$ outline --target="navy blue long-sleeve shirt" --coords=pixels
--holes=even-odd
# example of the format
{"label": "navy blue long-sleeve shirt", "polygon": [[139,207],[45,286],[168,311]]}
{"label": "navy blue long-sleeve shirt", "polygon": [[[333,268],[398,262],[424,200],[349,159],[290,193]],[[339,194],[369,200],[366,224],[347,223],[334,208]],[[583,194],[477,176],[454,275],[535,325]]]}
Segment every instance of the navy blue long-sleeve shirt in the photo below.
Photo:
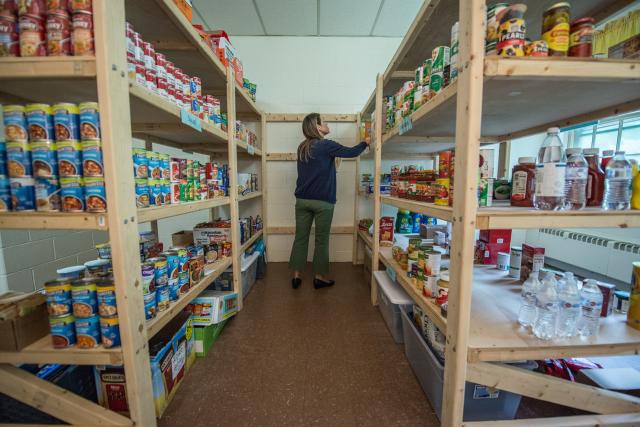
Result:
{"label": "navy blue long-sleeve shirt", "polygon": [[310,156],[307,162],[303,161],[298,157],[297,164],[298,178],[295,193],[296,198],[325,201],[334,204],[336,203],[336,177],[335,158],[353,158],[359,156],[365,149],[368,145],[364,141],[353,147],[346,147],[332,140],[324,139],[315,141],[311,147]]}

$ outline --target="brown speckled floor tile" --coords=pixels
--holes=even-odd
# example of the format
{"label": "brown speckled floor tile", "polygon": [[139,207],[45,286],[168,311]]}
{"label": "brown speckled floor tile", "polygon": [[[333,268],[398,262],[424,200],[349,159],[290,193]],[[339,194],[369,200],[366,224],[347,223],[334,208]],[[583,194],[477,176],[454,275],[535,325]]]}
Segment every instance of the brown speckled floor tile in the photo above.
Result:
{"label": "brown speckled floor tile", "polygon": [[292,290],[286,263],[270,263],[266,280],[258,282],[246,300],[243,311],[230,321],[206,358],[198,358],[159,423],[160,426],[184,425],[194,427],[213,425],[230,426],[431,426],[439,423],[405,359],[402,346],[395,344],[378,310],[369,304],[369,286],[362,280],[361,268],[347,263],[333,264],[333,277],[337,278],[336,287],[315,291],[308,276],[299,290]]}

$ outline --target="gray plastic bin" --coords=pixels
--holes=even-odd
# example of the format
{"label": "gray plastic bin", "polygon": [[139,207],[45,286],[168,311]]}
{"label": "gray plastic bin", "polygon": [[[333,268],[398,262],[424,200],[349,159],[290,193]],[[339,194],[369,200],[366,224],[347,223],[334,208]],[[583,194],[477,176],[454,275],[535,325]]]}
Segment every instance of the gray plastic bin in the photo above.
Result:
{"label": "gray plastic bin", "polygon": [[[430,401],[437,416],[441,418],[444,378],[444,368],[427,345],[411,319],[408,308],[402,307],[401,312],[403,327],[405,354],[419,382]],[[463,420],[469,421],[509,420],[514,419],[520,403],[521,395],[499,390],[493,390],[485,386],[467,382],[465,390],[465,402]],[[535,362],[515,364],[513,365],[532,370],[538,366]]]}
{"label": "gray plastic bin", "polygon": [[373,274],[378,285],[378,295],[379,309],[386,323],[388,328],[396,343],[403,344],[403,326],[400,311],[400,306],[411,306],[414,302],[399,285],[393,282],[386,272],[382,271],[377,271]]}

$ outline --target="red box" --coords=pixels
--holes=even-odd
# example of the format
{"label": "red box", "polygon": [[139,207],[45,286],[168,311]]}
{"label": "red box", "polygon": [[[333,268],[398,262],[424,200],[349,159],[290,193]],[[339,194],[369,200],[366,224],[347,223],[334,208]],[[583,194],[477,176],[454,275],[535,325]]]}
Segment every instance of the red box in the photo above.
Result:
{"label": "red box", "polygon": [[481,240],[476,241],[476,247],[475,262],[481,264],[489,265],[493,265],[497,264],[498,252],[509,252],[510,248],[509,244],[504,244],[488,243]]}
{"label": "red box", "polygon": [[601,291],[603,295],[603,301],[601,313],[601,317],[606,317],[612,314],[613,309],[613,305],[614,293],[616,289],[615,285],[598,281],[597,284]]}
{"label": "red box", "polygon": [[531,246],[523,243],[522,248],[521,271],[520,279],[523,281],[527,279],[531,271],[539,271],[544,265],[544,258],[545,248],[541,247]]}
{"label": "red box", "polygon": [[487,243],[494,244],[503,244],[507,245],[507,251],[508,253],[511,240],[512,230],[510,229],[495,229],[491,230],[480,230],[479,239]]}

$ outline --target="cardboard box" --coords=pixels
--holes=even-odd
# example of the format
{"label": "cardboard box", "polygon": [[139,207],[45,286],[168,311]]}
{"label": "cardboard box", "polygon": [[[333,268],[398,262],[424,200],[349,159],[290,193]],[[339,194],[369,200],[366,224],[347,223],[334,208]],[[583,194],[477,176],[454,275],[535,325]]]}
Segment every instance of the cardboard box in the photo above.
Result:
{"label": "cardboard box", "polygon": [[195,226],[193,232],[193,239],[195,244],[207,244],[213,242],[218,243],[231,241],[231,229],[229,221],[216,221],[218,222],[202,223]]}
{"label": "cardboard box", "polygon": [[188,230],[177,232],[172,234],[172,246],[180,246],[185,247],[194,244],[194,235],[193,231],[189,231]]}
{"label": "cardboard box", "polygon": [[524,281],[528,278],[531,271],[539,271],[544,265],[544,258],[545,248],[541,247],[531,246],[523,243],[522,248],[522,254],[520,275],[520,279]]}
{"label": "cardboard box", "polygon": [[614,302],[613,304],[614,297],[614,293],[616,289],[616,286],[612,284],[601,282],[596,282],[601,291],[603,296],[603,303],[601,313],[601,317],[606,317],[612,314],[613,310]]}
{"label": "cardboard box", "polygon": [[237,313],[238,297],[237,293],[233,292],[205,290],[189,304],[189,309],[194,326],[206,326],[219,323],[231,317]]}
{"label": "cardboard box", "polygon": [[224,327],[227,321],[226,320],[220,323],[207,326],[198,326],[194,327],[194,332],[195,340],[194,344],[195,352],[197,357],[206,357],[213,344],[216,342]]}
{"label": "cardboard box", "polygon": [[490,265],[497,265],[498,253],[501,252],[505,252],[509,253],[510,249],[509,244],[488,243],[481,240],[476,241],[476,247],[475,262],[479,264]]}
{"label": "cardboard box", "polygon": [[492,230],[480,230],[479,239],[487,243],[498,244],[505,244],[510,247],[512,233],[512,229],[494,229]]}
{"label": "cardboard box", "polygon": [[636,35],[617,44],[608,48],[608,59],[640,59],[640,34],[636,34]]}
{"label": "cardboard box", "polygon": [[174,2],[183,14],[189,21],[190,22],[192,22],[193,12],[192,0],[174,0]]}
{"label": "cardboard box", "polygon": [[49,324],[46,303],[44,296],[38,293],[21,295],[7,294],[5,298],[0,298],[0,333],[0,351],[19,351],[45,336],[49,333]]}

